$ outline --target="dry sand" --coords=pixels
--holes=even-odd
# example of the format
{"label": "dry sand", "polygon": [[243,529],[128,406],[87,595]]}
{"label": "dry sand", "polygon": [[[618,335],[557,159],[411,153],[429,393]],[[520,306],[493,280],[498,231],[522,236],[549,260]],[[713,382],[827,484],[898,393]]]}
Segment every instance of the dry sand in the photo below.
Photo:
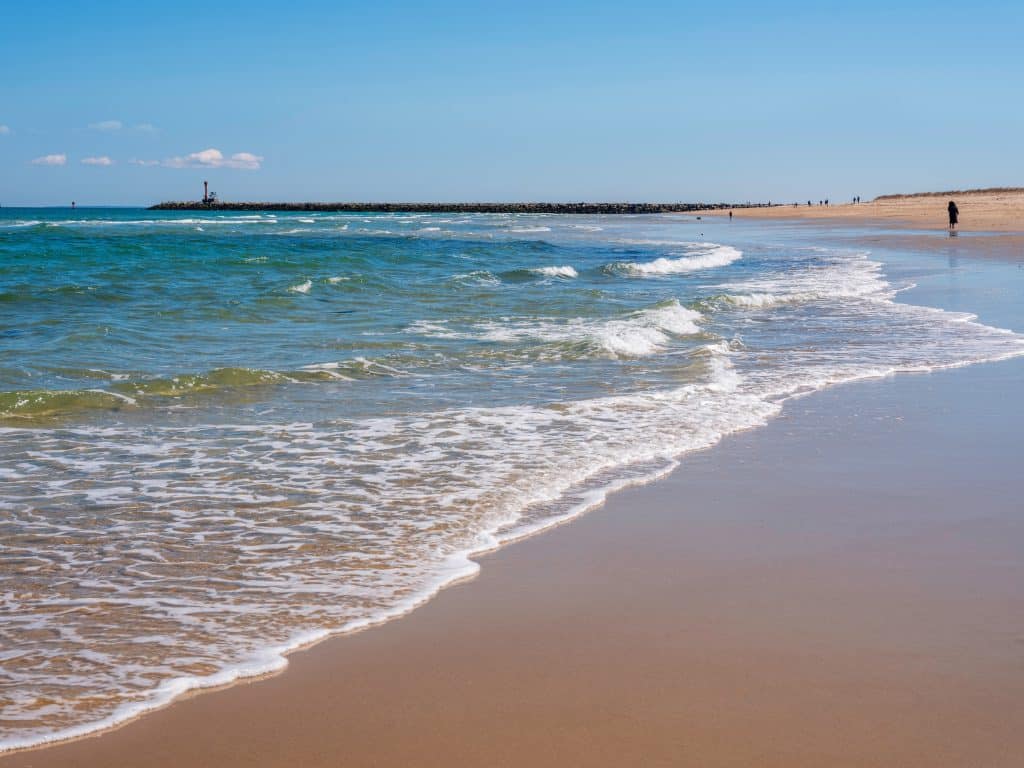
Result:
{"label": "dry sand", "polygon": [[[859,203],[832,204],[827,207],[817,205],[817,200],[812,201],[815,205],[784,205],[767,208],[735,209],[734,216],[745,218],[772,219],[792,219],[847,226],[865,225],[932,230],[944,230],[948,227],[947,205],[950,200],[956,200],[960,214],[959,230],[965,232],[1007,232],[1024,233],[1024,189],[1013,190],[969,191],[892,196]],[[728,211],[708,211],[700,215],[715,216],[727,215]]]}

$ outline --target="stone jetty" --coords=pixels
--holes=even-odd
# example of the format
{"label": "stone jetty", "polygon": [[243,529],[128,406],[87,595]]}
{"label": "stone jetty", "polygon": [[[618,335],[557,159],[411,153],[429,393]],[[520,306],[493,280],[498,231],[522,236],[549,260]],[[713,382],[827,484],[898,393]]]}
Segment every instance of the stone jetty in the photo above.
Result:
{"label": "stone jetty", "polygon": [[298,203],[270,202],[165,202],[152,206],[150,210],[254,211],[413,213],[523,213],[546,214],[641,214],[680,213],[733,208],[761,207],[765,204],[689,203],[590,203],[586,202],[564,203],[523,202],[517,203],[399,203],[339,202],[335,203],[317,202]]}

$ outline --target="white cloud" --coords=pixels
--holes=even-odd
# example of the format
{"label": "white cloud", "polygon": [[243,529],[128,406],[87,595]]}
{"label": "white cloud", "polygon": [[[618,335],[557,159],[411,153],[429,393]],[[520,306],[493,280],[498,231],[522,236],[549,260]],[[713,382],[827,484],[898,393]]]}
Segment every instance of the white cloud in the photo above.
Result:
{"label": "white cloud", "polygon": [[107,156],[97,156],[93,157],[86,157],[81,160],[81,164],[96,166],[111,166],[114,162]]}
{"label": "white cloud", "polygon": [[5,124],[0,124],[0,135],[8,135],[11,133],[11,129]]}
{"label": "white cloud", "polygon": [[181,157],[176,157],[165,160],[162,164],[166,167],[177,168],[229,168],[251,170],[259,170],[264,157],[245,152],[236,153],[226,158],[222,152],[214,148],[210,148]]}
{"label": "white cloud", "polygon": [[119,120],[106,120],[89,124],[89,129],[105,132],[113,132],[121,130],[124,124]]}
{"label": "white cloud", "polygon": [[61,153],[59,154],[51,154],[35,158],[30,162],[33,164],[51,166],[64,166],[67,162],[67,158],[66,154]]}
{"label": "white cloud", "polygon": [[158,130],[153,124],[146,122],[134,124],[133,130],[140,132],[149,133],[154,133]]}
{"label": "white cloud", "polygon": [[146,167],[161,165],[159,160],[142,160],[133,158],[129,160],[129,164],[134,165]]}
{"label": "white cloud", "polygon": [[255,170],[259,169],[264,158],[247,152],[242,152],[233,154],[227,164],[232,167]]}

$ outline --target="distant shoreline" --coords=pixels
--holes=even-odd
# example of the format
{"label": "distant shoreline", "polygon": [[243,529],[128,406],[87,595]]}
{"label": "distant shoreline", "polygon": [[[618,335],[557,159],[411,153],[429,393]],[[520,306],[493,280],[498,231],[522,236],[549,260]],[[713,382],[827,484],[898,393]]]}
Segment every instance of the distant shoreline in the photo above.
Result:
{"label": "distant shoreline", "polygon": [[[823,205],[814,200],[784,205],[765,206],[736,213],[737,217],[801,222],[834,228],[865,227],[898,230],[939,231],[946,232],[948,228],[947,200],[956,200],[960,214],[957,232],[994,233],[1024,239],[1024,188],[990,188],[985,189],[878,196],[872,200],[858,203],[832,201],[832,205]],[[1007,244],[1015,248],[1018,255],[1024,252],[1020,242]],[[722,212],[709,209],[709,215],[722,216]]]}
{"label": "distant shoreline", "polygon": [[201,201],[170,202],[150,206],[150,210],[257,211],[291,211],[415,213],[525,213],[590,214],[631,214],[680,213],[739,208],[767,207],[771,204],[685,203],[637,203],[619,202],[597,203],[546,203],[542,202],[500,203],[452,203],[338,202],[334,203],[320,202],[291,203],[279,202],[227,202],[205,203]]}

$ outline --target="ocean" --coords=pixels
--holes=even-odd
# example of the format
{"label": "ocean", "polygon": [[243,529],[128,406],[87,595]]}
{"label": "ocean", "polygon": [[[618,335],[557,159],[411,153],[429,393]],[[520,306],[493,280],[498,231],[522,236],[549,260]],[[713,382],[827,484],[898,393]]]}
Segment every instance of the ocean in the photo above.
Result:
{"label": "ocean", "polygon": [[0,750],[80,735],[124,721],[187,692],[282,668],[286,652],[328,636],[397,617],[478,568],[471,556],[581,515],[619,487],[654,480],[731,433],[767,424],[790,398],[859,379],[925,372],[1024,354],[1024,337],[964,313],[913,304],[906,295],[918,276],[929,277],[926,259],[880,260],[867,250],[822,241],[820,229],[729,223],[686,215],[607,216],[160,212],[130,209],[0,209]]}

